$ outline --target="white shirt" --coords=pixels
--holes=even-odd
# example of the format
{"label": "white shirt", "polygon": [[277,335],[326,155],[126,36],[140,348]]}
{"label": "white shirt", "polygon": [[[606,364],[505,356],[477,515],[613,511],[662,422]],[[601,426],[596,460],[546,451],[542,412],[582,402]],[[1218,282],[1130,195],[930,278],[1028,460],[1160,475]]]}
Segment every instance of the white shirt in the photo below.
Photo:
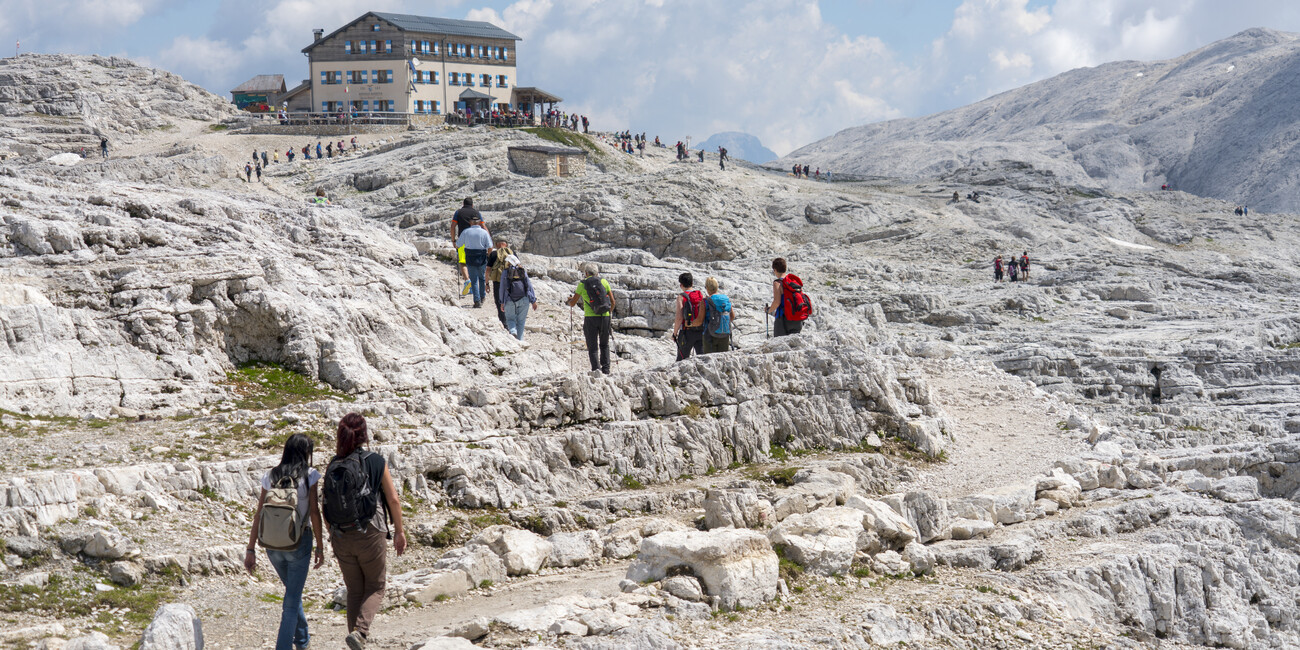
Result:
{"label": "white shirt", "polygon": [[[305,521],[308,515],[307,511],[308,505],[308,488],[316,485],[320,479],[320,474],[316,469],[310,468],[305,482],[301,477],[298,481],[298,515]],[[263,490],[271,490],[270,478],[271,472],[270,470],[262,477],[261,483]]]}

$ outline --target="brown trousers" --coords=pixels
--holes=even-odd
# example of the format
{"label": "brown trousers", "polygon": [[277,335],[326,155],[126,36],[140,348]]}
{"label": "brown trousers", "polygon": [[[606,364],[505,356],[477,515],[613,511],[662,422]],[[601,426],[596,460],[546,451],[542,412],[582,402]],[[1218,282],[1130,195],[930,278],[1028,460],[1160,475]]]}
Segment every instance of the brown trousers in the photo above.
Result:
{"label": "brown trousers", "polygon": [[347,620],[349,633],[355,630],[368,637],[371,623],[381,607],[385,596],[386,580],[387,541],[385,532],[372,526],[367,532],[354,531],[341,533],[331,532],[331,544],[347,589]]}

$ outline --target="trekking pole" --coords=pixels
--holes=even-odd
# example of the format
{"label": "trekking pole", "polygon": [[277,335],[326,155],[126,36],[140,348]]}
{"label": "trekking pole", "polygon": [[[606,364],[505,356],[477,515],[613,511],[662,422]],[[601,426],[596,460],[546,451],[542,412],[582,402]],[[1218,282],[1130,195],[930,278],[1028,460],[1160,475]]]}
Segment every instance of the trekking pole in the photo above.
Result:
{"label": "trekking pole", "polygon": [[769,319],[770,315],[765,309],[765,338],[771,338],[770,333],[770,326]]}
{"label": "trekking pole", "polygon": [[570,327],[567,339],[567,346],[570,351],[570,373],[573,373],[574,369],[573,365],[574,363],[573,356],[574,358],[574,315],[573,308],[570,304],[569,315]]}

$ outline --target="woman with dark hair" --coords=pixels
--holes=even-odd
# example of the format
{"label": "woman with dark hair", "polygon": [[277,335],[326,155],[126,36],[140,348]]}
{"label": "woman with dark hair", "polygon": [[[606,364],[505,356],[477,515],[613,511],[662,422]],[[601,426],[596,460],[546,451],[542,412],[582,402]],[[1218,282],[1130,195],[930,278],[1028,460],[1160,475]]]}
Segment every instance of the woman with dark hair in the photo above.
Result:
{"label": "woman with dark hair", "polygon": [[[286,441],[280,463],[265,474],[243,564],[251,575],[256,567],[255,545],[260,542],[265,546],[273,540],[298,537],[297,546],[288,550],[271,548],[266,549],[268,559],[284,585],[281,619],[275,645],[276,650],[303,650],[309,647],[310,637],[302,602],[302,595],[309,568],[314,537],[316,568],[320,568],[324,561],[322,538],[321,512],[318,506],[317,487],[320,477],[319,472],[311,467],[314,442],[304,434],[295,434]],[[264,510],[271,514],[267,519],[269,527],[273,522],[277,530],[262,530]]]}
{"label": "woman with dark hair", "polygon": [[347,619],[349,634],[345,640],[350,650],[362,650],[370,632],[370,626],[384,600],[386,583],[387,539],[392,539],[396,555],[402,555],[406,547],[401,509],[391,475],[382,456],[364,449],[368,436],[366,419],[357,413],[349,413],[340,420],[337,432],[336,454],[326,472],[324,493],[325,515],[330,527],[331,544],[347,589]]}

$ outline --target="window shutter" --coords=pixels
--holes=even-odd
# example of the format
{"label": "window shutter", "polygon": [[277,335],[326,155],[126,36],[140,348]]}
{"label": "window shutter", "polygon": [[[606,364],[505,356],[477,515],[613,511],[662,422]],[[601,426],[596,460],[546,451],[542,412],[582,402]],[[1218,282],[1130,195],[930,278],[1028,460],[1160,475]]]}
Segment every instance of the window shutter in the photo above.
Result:
{"label": "window shutter", "polygon": [[334,71],[334,83],[341,85],[342,83],[343,71]]}
{"label": "window shutter", "polygon": [[503,48],[502,51],[502,56],[503,60],[509,58],[509,52],[508,48]]}
{"label": "window shutter", "polygon": [[352,53],[352,43],[349,39],[349,41],[345,41],[345,53],[350,54]]}
{"label": "window shutter", "polygon": [[320,74],[321,79],[320,82],[323,85],[328,84],[327,73],[326,71],[321,71]]}
{"label": "window shutter", "polygon": [[392,41],[390,40],[386,40],[385,43],[385,52],[387,53],[391,53],[392,51]]}
{"label": "window shutter", "polygon": [[386,82],[391,84],[394,80],[394,71],[392,70],[387,70],[386,73],[387,73],[387,77]]}

